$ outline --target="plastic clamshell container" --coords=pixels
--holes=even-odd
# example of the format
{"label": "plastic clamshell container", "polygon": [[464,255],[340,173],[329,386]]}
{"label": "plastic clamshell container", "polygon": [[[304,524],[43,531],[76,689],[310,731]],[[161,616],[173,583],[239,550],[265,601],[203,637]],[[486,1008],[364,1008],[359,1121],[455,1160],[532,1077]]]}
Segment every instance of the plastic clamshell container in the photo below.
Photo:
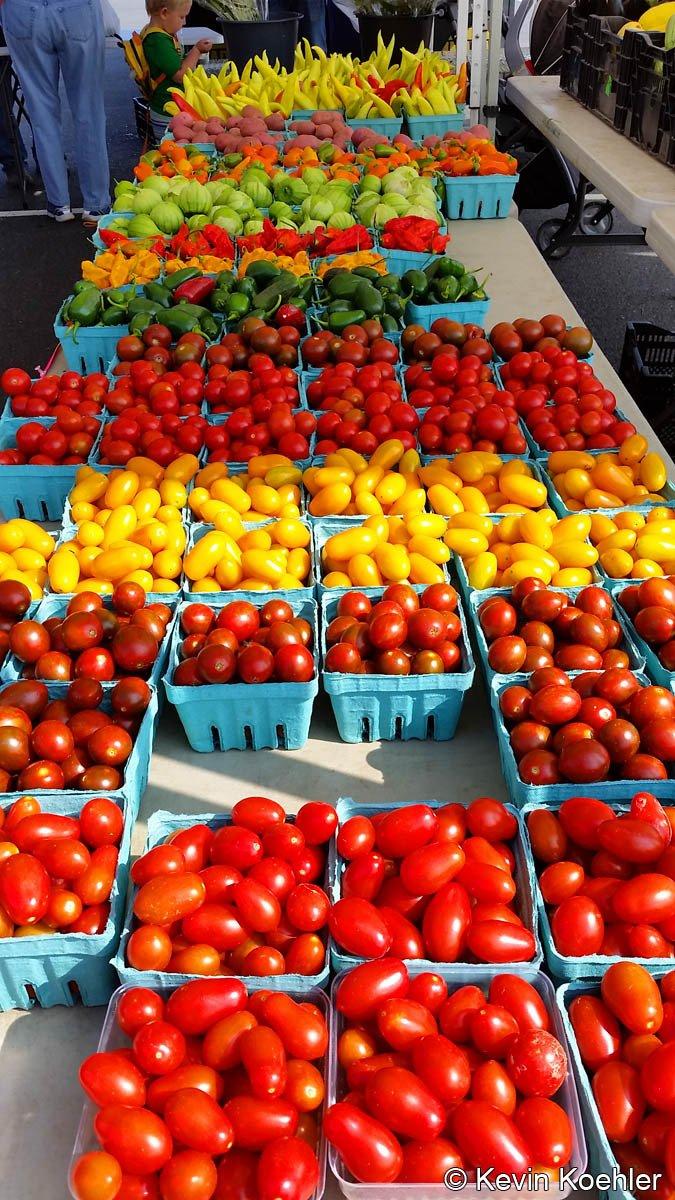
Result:
{"label": "plastic clamshell container", "polygon": [[[324,1077],[327,1096],[330,1065],[333,1017],[328,997],[317,985],[309,989],[300,990],[290,985],[277,988],[275,981],[266,980],[266,986],[284,992],[299,1002],[310,1002],[320,1009],[327,1023],[329,1035],[329,1045],[323,1060],[314,1062]],[[69,1169],[69,1189],[71,1197],[75,1197],[71,1180],[73,1168],[81,1155],[100,1148],[94,1132],[94,1117],[99,1108],[86,1096],[79,1123]],[[126,984],[117,988],[112,995],[104,1020],[96,1052],[114,1051],[129,1046],[129,1041],[116,1024],[116,1014],[121,997],[134,985]],[[319,1121],[319,1139],[318,1154],[319,1176],[317,1186],[308,1200],[321,1200],[326,1186],[327,1146],[321,1130],[321,1121]],[[165,999],[184,982],[188,982],[188,978],[176,977],[180,982],[149,985],[144,981],[142,986],[153,986]],[[258,990],[265,981],[260,978],[247,983],[249,991]],[[326,1098],[323,1103],[324,1111],[327,1103]],[[292,977],[274,977],[278,979]]]}
{"label": "plastic clamshell container", "polygon": [[[307,520],[303,518],[303,523],[310,532],[310,540],[306,548],[310,558],[310,571],[308,579],[297,589],[282,590],[280,593],[257,591],[244,592],[240,589],[220,592],[209,591],[200,593],[192,590],[192,582],[183,574],[182,594],[186,600],[199,601],[210,604],[215,598],[221,595],[231,598],[236,592],[255,603],[262,601],[271,594],[281,594],[286,600],[310,600],[314,598],[314,568],[312,528]],[[213,526],[203,522],[196,522],[189,527],[186,554],[203,537],[210,532],[217,532]],[[261,529],[274,522],[275,518],[271,518],[268,522],[250,525],[251,529]]]}
{"label": "plastic clamshell container", "polygon": [[239,750],[268,748],[294,750],[300,749],[308,739],[314,701],[317,694],[319,669],[317,608],[313,600],[294,600],[290,592],[258,593],[240,591],[218,594],[211,603],[216,610],[235,600],[248,600],[261,607],[270,598],[285,599],[293,608],[294,614],[309,621],[313,630],[315,677],[307,683],[270,682],[263,684],[230,683],[196,686],[178,686],[171,681],[178,658],[178,648],[181,640],[180,617],[187,606],[184,602],[179,608],[172,638],[168,669],[164,682],[167,698],[176,708],[192,750],[205,753],[221,750]]}
{"label": "plastic clamshell container", "polygon": [[406,129],[410,137],[418,141],[429,135],[436,135],[441,137],[445,132],[457,132],[463,130],[464,124],[465,105],[459,105],[455,113],[420,116],[405,114],[404,121]]}
{"label": "plastic clamshell container", "polygon": [[[621,780],[607,780],[591,783],[560,782],[556,784],[538,785],[527,784],[521,779],[515,757],[510,744],[508,731],[499,708],[500,693],[515,682],[516,677],[497,675],[491,680],[490,699],[497,736],[500,761],[511,801],[520,808],[534,804],[540,807],[551,807],[557,803],[579,794],[604,800],[609,804],[630,801],[642,781],[629,779]],[[649,791],[661,800],[675,801],[675,778],[663,780],[648,780]],[[641,672],[634,672],[642,685],[649,686],[651,681]]]}
{"label": "plastic clamshell container", "polygon": [[[67,606],[69,602],[68,597],[51,595],[44,597],[34,609],[30,619],[43,623],[50,617],[58,617],[65,618]],[[163,672],[168,655],[175,614],[174,613],[167,627],[167,631],[159,647],[158,656],[147,678],[147,682],[156,686]],[[0,670],[0,680],[4,683],[11,682],[21,679],[24,665],[15,655],[10,655]],[[176,604],[179,596],[168,594],[165,601],[172,609]],[[110,597],[104,599],[104,607],[110,608]]]}
{"label": "plastic clamshell container", "polygon": [[[121,807],[127,805],[134,819],[138,813],[141,798],[146,787],[155,729],[158,717],[158,697],[156,689],[151,685],[152,694],[149,706],[144,715],[130,755],[125,765],[120,788],[102,793]],[[62,789],[42,789],[36,794],[41,804],[50,804],[55,800],[79,797],[84,793],[76,788]],[[46,682],[50,700],[66,698],[68,683]],[[110,693],[115,684],[105,683],[103,687],[104,693],[102,709],[107,712],[110,708]],[[4,797],[9,804],[20,798],[26,791],[4,792]],[[4,679],[0,684],[0,698],[3,689],[10,684]]]}
{"label": "plastic clamshell container", "polygon": [[[511,602],[512,588],[489,588],[483,591],[471,591],[467,603],[467,613],[469,624],[485,676],[488,684],[497,673],[490,666],[488,660],[489,645],[486,639],[478,617],[478,610],[483,603],[495,596]],[[614,618],[618,620],[622,630],[623,637],[617,648],[626,650],[629,657],[629,666],[631,670],[645,672],[645,657],[643,649],[638,645],[638,640],[625,615],[616,602],[616,597],[612,597],[614,604]],[[572,603],[585,588],[554,588],[556,592],[568,596]],[[520,671],[507,677],[522,683],[522,678],[532,672]],[[508,678],[502,674],[501,679]]]}
{"label": "plastic clamshell container", "polygon": [[476,301],[461,300],[451,303],[438,303],[426,305],[418,305],[409,301],[406,305],[406,319],[408,323],[418,324],[426,329],[430,329],[432,323],[439,318],[448,318],[461,323],[470,323],[482,325],[490,306],[490,298],[484,300]]}
{"label": "plastic clamshell container", "polygon": [[[512,845],[516,865],[517,899],[520,915],[526,928],[534,934],[536,946],[534,958],[526,962],[499,965],[501,970],[529,976],[541,967],[543,956],[537,928],[537,915],[528,858],[525,847],[525,834],[522,815],[513,806],[507,805],[508,810],[518,822],[518,833]],[[433,809],[442,808],[446,801],[431,800],[368,804],[354,801],[351,797],[339,797],[336,807],[340,827],[353,816],[388,812],[405,809],[411,803],[424,803]],[[405,961],[409,972],[433,971],[453,979],[460,974],[464,975],[473,968],[465,961],[449,963],[420,959]],[[330,842],[328,866],[328,884],[331,903],[336,903],[341,897],[341,877],[347,864],[337,850],[335,837]],[[342,950],[331,935],[329,943],[333,971],[346,971],[364,961]],[[497,971],[497,964],[477,963],[476,970]]]}
{"label": "plastic clamshell container", "polygon": [[451,220],[464,219],[484,219],[507,218],[519,176],[517,175],[472,176],[445,178],[446,213]]}
{"label": "plastic clamshell container", "polygon": [[[340,737],[349,743],[419,739],[450,740],[454,737],[465,697],[473,682],[475,670],[464,613],[460,604],[457,609],[462,625],[462,669],[458,672],[433,675],[388,676],[381,674],[356,675],[322,670],[322,686],[330,698]],[[321,652],[323,665],[326,652],[325,635],[327,626],[335,615],[341,590],[325,589],[321,599]],[[366,593],[376,598],[381,597],[384,589],[366,589]],[[424,585],[414,585],[419,595],[424,590]]]}
{"label": "plastic clamshell container", "polygon": [[[131,806],[124,806],[112,795],[125,816],[120,844],[118,864],[110,900],[110,911],[106,927],[101,934],[60,933],[0,939],[0,1011],[60,1005],[72,1006],[79,1001],[88,1006],[105,1005],[117,985],[116,974],[110,963],[110,957],[118,945],[126,896],[132,833],[135,815]],[[84,792],[38,792],[38,798],[43,812],[71,816],[78,815],[91,795]],[[14,797],[7,797],[6,809],[10,807]]]}
{"label": "plastic clamshell container", "polygon": [[[569,1005],[576,996],[587,994],[598,995],[598,983],[584,981],[563,983],[556,991],[556,1002],[560,1015],[575,1078],[584,1129],[587,1133],[587,1141],[590,1173],[596,1177],[605,1174],[612,1176],[621,1170],[607,1137],[593,1093],[587,1070],[582,1060],[577,1040],[569,1015]],[[622,1187],[617,1179],[617,1184],[599,1193],[603,1200],[634,1200],[633,1194]],[[655,1162],[655,1171],[659,1169]]]}
{"label": "plastic clamshell container", "polygon": [[[347,1170],[335,1148],[328,1146],[328,1163],[346,1200],[448,1200],[448,1187],[443,1183],[414,1183],[366,1184],[358,1182]],[[574,1075],[571,1071],[556,1095],[568,1115],[573,1133],[572,1156],[565,1170],[573,1170],[575,1178],[585,1171],[587,1160],[586,1140]],[[344,972],[333,981],[331,993],[331,1006],[333,1010],[328,1101],[331,1105],[344,1097],[347,1091],[337,1057],[338,1042],[344,1027],[344,1020],[335,1008],[335,998]],[[494,976],[513,970],[507,966],[469,965],[451,976],[441,964],[433,969],[447,981],[450,994],[468,984],[480,986],[486,993]],[[545,975],[532,969],[527,977],[544,1001],[552,1019],[552,1031],[568,1053],[568,1028],[557,1005],[554,987]],[[558,1188],[552,1180],[545,1189],[542,1181],[537,1188],[537,1175],[533,1173],[532,1185],[507,1189],[494,1189],[502,1195],[524,1197],[528,1200],[536,1200],[543,1195],[560,1200],[573,1193],[570,1187]],[[465,1200],[480,1200],[489,1189],[480,1190],[470,1181],[453,1193]],[[408,968],[411,978],[427,969],[416,964]]]}
{"label": "plastic clamshell container", "polygon": [[115,356],[118,340],[129,334],[129,325],[80,327],[75,334],[62,318],[63,309],[71,298],[70,295],[59,310],[54,323],[54,333],[61,345],[68,368],[83,374],[99,372],[107,372]]}
{"label": "plastic clamshell container", "polygon": [[[313,571],[316,582],[317,597],[319,601],[324,595],[338,597],[355,585],[350,584],[350,588],[327,588],[322,580],[322,549],[328,539],[334,535],[349,529],[357,528],[366,521],[368,517],[362,516],[357,523],[350,518],[334,517],[329,517],[313,520]],[[359,591],[363,591],[368,595],[378,595],[385,584],[374,587],[359,587]],[[448,563],[441,567],[445,579],[449,579],[448,570]]]}
{"label": "plastic clamshell container", "polygon": [[[54,521],[61,519],[68,494],[75,482],[80,465],[74,464],[59,464],[49,465],[23,464],[0,466],[0,499],[4,518],[19,517],[37,521]],[[10,416],[3,418],[0,428],[0,449],[15,448],[17,430],[29,422],[51,429],[55,424],[55,418],[49,417],[17,418]],[[102,417],[98,414],[99,430],[87,462],[91,462],[95,453],[102,426]]]}
{"label": "plastic clamshell container", "polygon": [[[601,980],[610,966],[625,960],[625,956],[591,955],[576,957],[562,955],[555,946],[548,914],[538,881],[537,867],[527,826],[527,816],[534,810],[543,807],[537,804],[528,804],[521,812],[524,850],[530,877],[530,885],[538,916],[540,937],[549,971],[557,980],[572,981],[583,979]],[[631,957],[631,961],[638,962],[652,975],[663,975],[673,969],[673,958],[641,958]],[[618,815],[630,811],[625,799],[612,805]],[[545,806],[549,811],[558,812],[563,802]],[[633,791],[639,791],[640,780],[635,780]],[[542,863],[539,868],[541,872],[547,864]]]}
{"label": "plastic clamshell container", "polygon": [[402,131],[403,121],[403,116],[390,118],[389,117],[381,118],[372,117],[360,118],[346,118],[347,124],[351,129],[364,128],[372,129],[375,132],[384,136],[391,137]]}
{"label": "plastic clamshell container", "polygon": [[[164,971],[141,971],[126,964],[126,946],[133,927],[133,907],[136,891],[134,885],[130,882],[123,928],[116,957],[112,962],[122,983],[148,987],[177,987],[196,976]],[[157,845],[166,841],[171,834],[204,823],[214,830],[232,824],[232,813],[196,815],[176,814],[161,810],[153,813],[148,820],[146,841],[143,850],[144,854]],[[329,952],[326,946],[325,965],[321,972],[311,976],[292,974],[261,976],[240,976],[249,990],[265,988],[276,991],[286,991],[302,993],[302,999],[308,999],[307,993],[316,988],[324,988],[329,978]],[[325,886],[328,887],[328,869],[327,865]],[[295,819],[289,815],[288,819],[291,823]]]}

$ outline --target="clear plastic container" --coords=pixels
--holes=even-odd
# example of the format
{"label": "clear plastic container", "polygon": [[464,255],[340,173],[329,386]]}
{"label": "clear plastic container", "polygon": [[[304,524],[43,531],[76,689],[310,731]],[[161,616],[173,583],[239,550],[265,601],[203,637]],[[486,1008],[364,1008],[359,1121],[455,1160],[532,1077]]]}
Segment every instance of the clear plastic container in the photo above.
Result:
{"label": "clear plastic container", "polygon": [[[81,1155],[100,1148],[94,1132],[94,1118],[99,1107],[86,1097],[77,1131],[68,1174],[68,1184],[70,1195],[76,1199],[71,1180],[74,1166]],[[326,1086],[326,1098],[321,1109],[317,1110],[321,1115],[326,1104],[329,1091],[330,1057],[333,1043],[332,1009],[325,991],[315,988],[303,993],[296,993],[291,989],[284,989],[285,993],[299,1002],[311,1002],[321,1010],[328,1024],[329,1042],[327,1053],[322,1061],[315,1060],[314,1064],[322,1073]],[[113,1051],[130,1045],[130,1040],[117,1025],[116,1014],[121,997],[135,986],[127,984],[118,988],[111,997],[105,1016],[96,1052]],[[319,1145],[318,1149],[319,1177],[317,1187],[309,1200],[320,1200],[324,1193],[326,1182],[327,1148],[323,1135],[321,1118],[316,1120],[319,1130]],[[159,986],[152,989],[166,999],[177,989],[171,986]],[[260,985],[265,984],[265,979],[261,978]]]}
{"label": "clear plastic container", "polygon": [[[447,1200],[452,1196],[461,1196],[463,1200],[480,1200],[490,1193],[485,1189],[479,1191],[471,1181],[459,1189],[449,1188],[443,1183],[364,1184],[357,1181],[348,1172],[334,1147],[328,1146],[328,1163],[344,1196],[349,1200]],[[568,1076],[555,1097],[562,1105],[569,1118],[573,1133],[572,1155],[565,1170],[574,1170],[576,1178],[586,1169],[587,1149],[568,1039],[561,1011],[557,1006],[554,986],[546,976],[534,970],[526,977],[543,998],[552,1021],[552,1031],[562,1044],[567,1054],[569,1066]],[[338,1041],[344,1025],[342,1016],[335,1010],[335,994],[340,981],[344,976],[344,972],[334,980],[331,992],[332,1019],[327,1100],[330,1106],[343,1097],[347,1090],[338,1062],[337,1053]],[[493,977],[509,972],[512,968],[468,965],[460,972],[449,975],[441,965],[433,969],[447,980],[450,995],[465,984],[478,985],[486,991]],[[535,1180],[533,1187],[513,1188],[504,1192],[499,1188],[499,1195],[524,1197],[528,1200],[541,1200],[543,1195],[549,1200],[561,1200],[573,1191],[570,1187],[559,1188],[552,1180],[549,1190],[537,1189]],[[411,977],[422,972],[426,968],[408,966]]]}

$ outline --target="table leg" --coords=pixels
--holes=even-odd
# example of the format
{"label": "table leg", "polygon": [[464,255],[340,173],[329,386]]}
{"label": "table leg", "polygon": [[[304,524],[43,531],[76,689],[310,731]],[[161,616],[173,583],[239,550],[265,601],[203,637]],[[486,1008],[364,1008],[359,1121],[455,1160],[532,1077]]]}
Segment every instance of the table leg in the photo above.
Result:
{"label": "table leg", "polygon": [[[645,243],[644,229],[639,233],[611,234],[613,206],[609,201],[599,201],[587,206],[586,199],[590,182],[580,174],[574,200],[570,203],[566,217],[562,219],[553,218],[543,223],[536,232],[536,244],[546,260],[563,258],[575,244],[588,244],[609,245],[615,244],[638,245]],[[607,232],[603,232],[603,226],[607,226]]]}
{"label": "table leg", "polygon": [[[12,77],[13,73],[10,58],[4,58],[0,63],[0,103],[3,113],[5,128],[9,131],[22,199],[23,208],[30,208],[26,175],[18,125],[13,106],[14,90],[12,83]],[[19,111],[24,111],[22,102]]]}

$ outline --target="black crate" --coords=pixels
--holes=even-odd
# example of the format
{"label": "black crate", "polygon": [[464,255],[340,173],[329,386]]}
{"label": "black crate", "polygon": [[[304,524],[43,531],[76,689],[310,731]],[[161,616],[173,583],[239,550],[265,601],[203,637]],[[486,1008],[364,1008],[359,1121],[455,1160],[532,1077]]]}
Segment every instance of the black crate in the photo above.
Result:
{"label": "black crate", "polygon": [[628,30],[624,39],[627,43],[636,65],[633,75],[633,90],[632,113],[628,134],[635,143],[667,164],[672,165],[675,159],[675,50],[665,51],[665,34],[651,31]]}
{"label": "black crate", "polygon": [[675,446],[675,332],[645,322],[631,322],[627,325],[619,372],[621,379],[632,395],[640,410],[648,420],[672,457]]}
{"label": "black crate", "polygon": [[560,73],[560,87],[575,98],[580,99],[579,90],[587,19],[579,14],[573,7],[568,7],[565,19],[565,31]]}
{"label": "black crate", "polygon": [[590,15],[587,21],[585,48],[585,57],[593,67],[592,82],[587,98],[588,106],[599,116],[621,132],[626,122],[626,113],[635,69],[633,49],[635,44],[619,36],[619,31],[625,24],[624,17]]}

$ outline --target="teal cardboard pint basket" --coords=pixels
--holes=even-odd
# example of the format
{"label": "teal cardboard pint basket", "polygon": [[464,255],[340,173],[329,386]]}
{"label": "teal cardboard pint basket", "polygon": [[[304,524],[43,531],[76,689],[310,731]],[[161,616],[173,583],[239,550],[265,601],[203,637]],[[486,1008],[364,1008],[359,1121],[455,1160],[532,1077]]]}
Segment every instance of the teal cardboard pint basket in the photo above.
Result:
{"label": "teal cardboard pint basket", "polygon": [[313,600],[295,600],[290,593],[258,593],[241,591],[214,595],[209,602],[219,610],[235,600],[247,600],[261,607],[270,599],[283,599],[292,605],[294,615],[307,619],[312,627],[315,665],[314,678],[306,683],[272,682],[261,684],[234,683],[181,686],[172,682],[181,639],[180,620],[186,604],[179,607],[170,650],[169,667],[164,683],[168,700],[176,709],[192,749],[203,754],[219,750],[256,750],[266,748],[297,750],[305,744],[308,738],[314,701],[318,691],[318,633],[316,605]]}
{"label": "teal cardboard pint basket", "polygon": [[461,104],[455,113],[428,115],[430,116],[416,116],[406,114],[404,120],[407,132],[415,141],[419,141],[428,136],[435,136],[442,137],[447,132],[460,132],[464,126],[465,107]]}
{"label": "teal cardboard pint basket", "polygon": [[[104,931],[94,935],[64,932],[16,938],[3,937],[0,943],[0,1011],[61,1005],[72,1006],[79,1001],[88,1006],[106,1004],[117,984],[116,973],[110,961],[118,946],[122,924],[127,886],[132,832],[135,815],[132,806],[121,806],[124,814],[124,822],[114,883],[110,897],[110,910]],[[77,817],[90,796],[83,793],[51,793],[49,799],[39,796],[43,812]]]}
{"label": "teal cardboard pint basket", "polygon": [[496,176],[472,176],[445,178],[446,214],[451,220],[484,219],[504,218],[508,216],[519,176],[494,175]]}
{"label": "teal cardboard pint basket", "polygon": [[[450,740],[454,737],[466,694],[473,682],[475,668],[463,611],[460,604],[458,611],[462,625],[461,652],[461,670],[441,675],[388,676],[380,674],[356,675],[322,670],[322,684],[330,698],[340,736],[344,742],[355,743],[388,740],[432,739],[438,741]],[[337,612],[339,597],[329,590],[323,593],[321,604],[322,646],[322,663],[326,654],[325,635],[326,628]],[[373,599],[382,597],[383,589],[372,589]],[[420,594],[424,589],[423,585],[416,585],[415,590]]]}

